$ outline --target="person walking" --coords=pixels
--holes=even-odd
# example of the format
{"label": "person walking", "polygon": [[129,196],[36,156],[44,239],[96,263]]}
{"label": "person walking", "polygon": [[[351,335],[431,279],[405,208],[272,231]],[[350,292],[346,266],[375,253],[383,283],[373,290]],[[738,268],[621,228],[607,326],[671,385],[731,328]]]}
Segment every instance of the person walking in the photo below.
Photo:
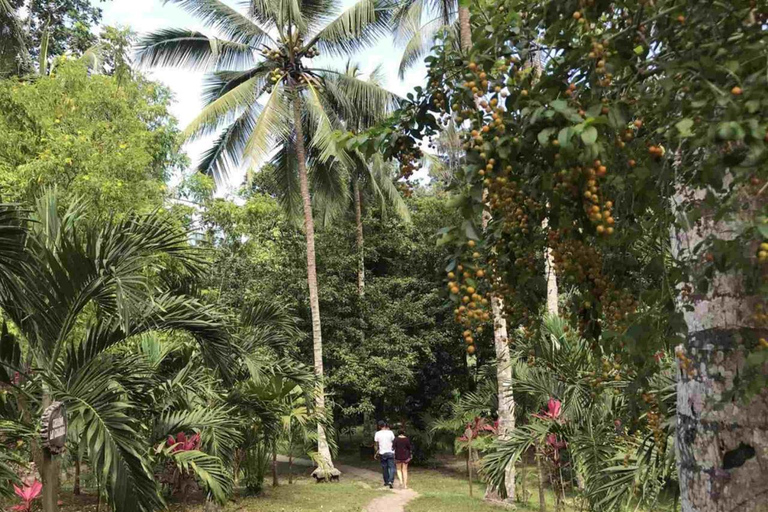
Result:
{"label": "person walking", "polygon": [[398,480],[402,489],[408,489],[408,467],[412,457],[412,447],[410,439],[406,435],[404,429],[400,428],[397,436],[394,441],[394,449]]}
{"label": "person walking", "polygon": [[378,431],[375,435],[374,439],[376,450],[375,457],[380,459],[383,474],[384,484],[386,487],[393,488],[395,473],[395,455],[393,445],[395,439],[395,435],[390,429],[386,421],[378,421]]}

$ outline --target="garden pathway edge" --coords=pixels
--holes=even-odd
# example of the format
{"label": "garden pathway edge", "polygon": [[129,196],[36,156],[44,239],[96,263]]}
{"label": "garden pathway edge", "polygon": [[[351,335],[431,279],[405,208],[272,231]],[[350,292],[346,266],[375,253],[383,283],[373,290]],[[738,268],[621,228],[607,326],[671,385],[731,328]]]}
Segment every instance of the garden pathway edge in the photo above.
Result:
{"label": "garden pathway edge", "polygon": [[[384,495],[374,499],[365,507],[365,512],[404,512],[405,505],[420,495],[412,489],[394,489]],[[381,482],[381,474],[371,470],[344,465],[335,466],[344,474],[352,475],[365,480],[376,481]],[[313,466],[312,461],[305,459],[294,459],[293,464],[300,466]],[[287,462],[288,458],[279,454],[277,460],[281,462]]]}

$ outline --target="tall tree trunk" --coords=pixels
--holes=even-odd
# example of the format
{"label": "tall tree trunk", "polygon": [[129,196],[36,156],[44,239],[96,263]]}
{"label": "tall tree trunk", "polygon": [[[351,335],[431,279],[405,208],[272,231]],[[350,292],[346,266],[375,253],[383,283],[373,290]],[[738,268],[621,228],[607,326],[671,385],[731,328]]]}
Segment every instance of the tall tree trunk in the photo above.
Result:
{"label": "tall tree trunk", "polygon": [[[547,285],[547,313],[551,316],[558,316],[558,290],[557,277],[555,271],[555,266],[552,248],[548,244],[545,248],[545,273]],[[549,233],[548,225],[549,221],[546,217],[542,222],[542,227],[545,232]]]}
{"label": "tall tree trunk", "polygon": [[353,175],[353,190],[356,226],[356,241],[358,256],[357,284],[358,288],[358,294],[361,299],[364,297],[365,285],[365,272],[364,249],[364,234],[363,229],[361,195],[359,183],[359,177],[356,171]]}
{"label": "tall tree trunk", "polygon": [[459,4],[458,13],[460,33],[460,43],[461,49],[465,52],[471,49],[472,44],[471,35],[470,10],[468,6],[462,6],[460,0]]}
{"label": "tall tree trunk", "polygon": [[473,496],[472,473],[472,455],[471,440],[471,436],[468,441],[467,452],[467,467],[469,490],[469,496],[471,497]]}
{"label": "tall tree trunk", "polygon": [[303,208],[306,243],[307,269],[307,279],[309,291],[313,339],[314,372],[317,380],[315,392],[315,411],[318,418],[317,430],[318,442],[319,466],[313,474],[319,481],[341,474],[334,467],[323,423],[325,419],[324,375],[321,324],[315,256],[314,222],[309,188],[301,113],[301,96],[296,92],[293,103],[297,159]]}
{"label": "tall tree trunk", "polygon": [[[494,330],[494,345],[496,357],[497,390],[498,410],[498,437],[502,440],[508,439],[511,435],[515,428],[515,406],[512,383],[512,371],[508,340],[508,334],[503,299],[492,291],[491,298],[492,317]],[[513,503],[515,496],[515,461],[511,459],[505,470],[505,480],[506,502]],[[485,499],[489,501],[501,501],[498,490],[489,485],[486,489]],[[491,219],[490,211],[486,207],[483,212],[482,219],[482,226],[484,233]],[[487,188],[484,192],[484,203],[488,193]]]}
{"label": "tall tree trunk", "polygon": [[[733,271],[725,273],[716,272],[710,277],[708,290],[701,292],[694,287],[699,275],[707,271],[707,258],[696,255],[693,248],[710,236],[721,240],[734,238],[757,214],[760,198],[744,195],[742,204],[751,206],[740,212],[743,217],[728,221],[715,220],[713,211],[707,211],[705,190],[684,190],[676,197],[677,203],[694,200],[704,212],[699,221],[673,233],[672,240],[673,251],[677,257],[695,257],[689,280],[693,292],[686,301],[679,299],[688,308],[683,310],[688,332],[685,345],[677,347],[677,430],[676,444],[682,512],[753,512],[766,510],[768,495],[768,480],[765,476],[765,468],[768,463],[768,392],[764,387],[747,402],[727,398],[744,374],[747,352],[743,341],[768,337],[768,330],[759,326],[755,317],[755,305],[762,303],[760,295],[748,295],[745,276]],[[768,364],[757,370],[768,376]],[[746,247],[753,258],[757,247]]]}
{"label": "tall tree trunk", "polygon": [[[44,512],[58,512],[58,489],[59,485],[58,478],[58,464],[53,455],[48,449],[42,447],[42,464],[39,468],[39,470],[43,486],[42,491],[42,506]],[[52,402],[50,395],[44,390],[42,398],[42,407],[44,411]]]}
{"label": "tall tree trunk", "polygon": [[279,484],[277,465],[277,447],[275,442],[275,446],[273,447],[272,460],[272,477],[273,479],[272,486],[276,488]]}
{"label": "tall tree trunk", "polygon": [[81,461],[79,455],[77,455],[75,461],[75,468],[73,488],[73,495],[81,495]]}
{"label": "tall tree trunk", "polygon": [[541,463],[541,458],[539,454],[538,448],[537,447],[535,456],[538,476],[538,484],[539,504],[539,508],[540,512],[546,512],[546,505],[544,485],[545,479],[543,472],[543,466]]}

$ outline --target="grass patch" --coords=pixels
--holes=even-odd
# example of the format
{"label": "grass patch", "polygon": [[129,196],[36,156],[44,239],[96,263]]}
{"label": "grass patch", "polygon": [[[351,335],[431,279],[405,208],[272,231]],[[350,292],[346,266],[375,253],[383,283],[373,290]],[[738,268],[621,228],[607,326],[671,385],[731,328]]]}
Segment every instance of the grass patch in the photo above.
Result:
{"label": "grass patch", "polygon": [[[294,484],[288,484],[287,473],[287,464],[278,464],[280,484],[277,488],[271,486],[271,473],[266,475],[264,492],[258,496],[240,496],[223,507],[222,512],[360,512],[372,500],[380,496],[386,492],[376,489],[381,485],[377,482],[370,482],[344,475],[339,483],[327,483],[317,484],[310,475],[312,468],[294,467]],[[71,491],[71,485],[64,484],[59,498],[63,501],[61,512],[96,512],[97,502],[94,489],[85,489],[81,496],[74,496]],[[170,499],[168,510],[172,512],[204,512],[204,497],[198,492],[191,495],[185,508],[177,499]],[[110,509],[102,502],[99,508],[100,512],[106,512]]]}
{"label": "grass patch", "polygon": [[[478,480],[473,480],[473,496],[469,497],[469,489],[466,476],[450,469],[436,470],[417,468],[412,468],[408,484],[422,496],[406,505],[406,512],[441,512],[449,510],[453,512],[497,512],[503,509],[498,506],[487,503],[483,499],[485,491],[485,484]],[[517,511],[538,511],[539,507],[536,474],[529,470],[526,476],[526,490],[529,497],[527,503],[516,502]],[[554,510],[555,498],[554,494],[550,489],[545,489],[545,497],[548,510]],[[562,512],[569,512],[576,510],[564,505]],[[522,475],[518,471],[518,478]]]}

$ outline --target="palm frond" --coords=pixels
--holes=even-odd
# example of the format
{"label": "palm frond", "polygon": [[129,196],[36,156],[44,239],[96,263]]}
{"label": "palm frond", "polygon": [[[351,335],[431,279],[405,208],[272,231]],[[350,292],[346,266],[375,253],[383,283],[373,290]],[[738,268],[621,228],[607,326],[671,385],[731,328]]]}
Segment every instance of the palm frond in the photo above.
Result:
{"label": "palm frond", "polygon": [[230,170],[238,168],[241,164],[248,139],[255,126],[257,112],[252,108],[247,108],[241,115],[220,134],[211,147],[202,154],[201,160],[197,167],[198,171],[206,175],[211,176],[220,184],[227,180]]}
{"label": "palm frond", "polygon": [[400,79],[404,78],[406,72],[425,57],[429,52],[431,48],[438,30],[443,26],[439,20],[433,20],[410,31],[410,36],[405,45],[398,68],[398,75]]}
{"label": "palm frond", "polygon": [[115,383],[115,375],[121,373],[113,358],[95,358],[73,373],[67,380],[56,386],[56,397],[66,404],[73,430],[83,432],[83,441],[88,448],[89,459],[105,484],[110,505],[117,512],[147,512],[164,507],[153,475],[141,454],[145,453],[144,441],[138,433],[140,426],[132,412],[133,404],[126,400]]}
{"label": "palm frond", "polygon": [[274,88],[260,112],[255,125],[246,144],[244,155],[251,159],[251,164],[257,166],[271,154],[277,141],[285,140],[290,132],[290,119],[289,106],[283,85],[278,83]]}
{"label": "palm frond", "polygon": [[549,430],[547,426],[540,423],[532,423],[515,428],[509,438],[505,440],[500,440],[495,443],[494,447],[481,461],[481,471],[487,479],[490,486],[495,489],[504,497],[506,493],[505,481],[506,477],[506,469],[511,462],[516,462],[533,446],[542,442]]}
{"label": "palm frond", "polygon": [[342,73],[325,69],[318,72],[323,77],[327,93],[331,100],[345,107],[342,116],[349,128],[360,129],[367,128],[386,117],[398,104],[398,96],[385,89],[375,82],[370,80],[364,80],[346,73]]}
{"label": "palm frond", "polygon": [[348,55],[372,45],[381,36],[388,32],[392,8],[391,0],[358,0],[355,4],[343,12],[323,28],[306,44],[307,48],[316,45],[321,51],[340,56]]}
{"label": "palm frond", "polygon": [[21,270],[21,263],[25,258],[25,243],[27,231],[28,217],[26,212],[18,206],[12,205],[4,205],[0,204],[0,283],[10,278],[11,273]]}
{"label": "palm frond", "polygon": [[277,199],[289,219],[296,223],[301,216],[302,206],[298,175],[298,163],[296,155],[294,137],[287,137],[279,143],[279,148],[269,163],[263,167],[259,172],[269,173],[273,182],[279,185],[277,192]]}
{"label": "palm frond", "polygon": [[260,82],[256,84],[255,90],[261,91],[267,83],[267,76],[271,68],[266,64],[262,62],[251,68],[244,71],[234,71],[228,70],[216,71],[207,75],[204,79],[203,92],[202,96],[204,104],[208,105],[220,98],[225,94],[244,82],[257,76],[261,78]]}
{"label": "palm frond", "polygon": [[235,450],[242,440],[242,435],[238,429],[239,425],[233,408],[229,406],[215,406],[201,405],[188,410],[179,410],[163,412],[154,423],[152,430],[152,443],[164,442],[169,435],[175,435],[179,432],[200,432],[204,451],[225,461],[231,461]]}
{"label": "palm frond", "polygon": [[184,136],[188,138],[194,138],[207,135],[217,131],[220,127],[234,119],[239,112],[249,108],[253,108],[260,93],[258,87],[261,81],[261,77],[257,75],[237,85],[203,108],[196,118],[184,129]]}
{"label": "palm frond", "polygon": [[379,199],[382,212],[386,212],[386,208],[392,208],[400,219],[406,222],[410,222],[410,212],[400,192],[395,185],[393,178],[394,173],[391,164],[383,159],[383,155],[375,155],[372,159],[369,165],[365,166],[369,185]]}
{"label": "palm frond", "polygon": [[353,166],[353,162],[346,149],[339,144],[337,139],[334,135],[335,126],[334,126],[321,96],[317,88],[311,84],[308,84],[306,100],[304,104],[309,113],[309,117],[313,125],[314,133],[311,140],[311,144],[317,151],[317,161],[321,163],[328,163],[334,160],[345,167]]}
{"label": "palm frond", "polygon": [[272,330],[276,330],[298,336],[301,332],[297,325],[297,318],[284,306],[280,304],[262,301],[252,301],[241,309],[240,316],[240,323],[243,327],[250,328],[262,328],[266,327]]}
{"label": "palm frond", "polygon": [[207,26],[212,28],[229,40],[255,48],[265,41],[271,39],[265,31],[246,16],[219,0],[165,0],[165,3],[171,3],[177,5],[198,19]]}
{"label": "palm frond", "polygon": [[220,458],[195,450],[170,452],[169,456],[180,469],[186,473],[193,473],[201,482],[218,503],[224,504],[232,490],[232,478],[230,473],[224,466]]}
{"label": "palm frond", "polygon": [[136,63],[141,66],[159,66],[182,67],[195,70],[236,68],[250,66],[255,62],[252,48],[245,43],[235,42],[207,36],[202,33],[193,30],[169,28],[145,35],[139,39],[136,49]]}

